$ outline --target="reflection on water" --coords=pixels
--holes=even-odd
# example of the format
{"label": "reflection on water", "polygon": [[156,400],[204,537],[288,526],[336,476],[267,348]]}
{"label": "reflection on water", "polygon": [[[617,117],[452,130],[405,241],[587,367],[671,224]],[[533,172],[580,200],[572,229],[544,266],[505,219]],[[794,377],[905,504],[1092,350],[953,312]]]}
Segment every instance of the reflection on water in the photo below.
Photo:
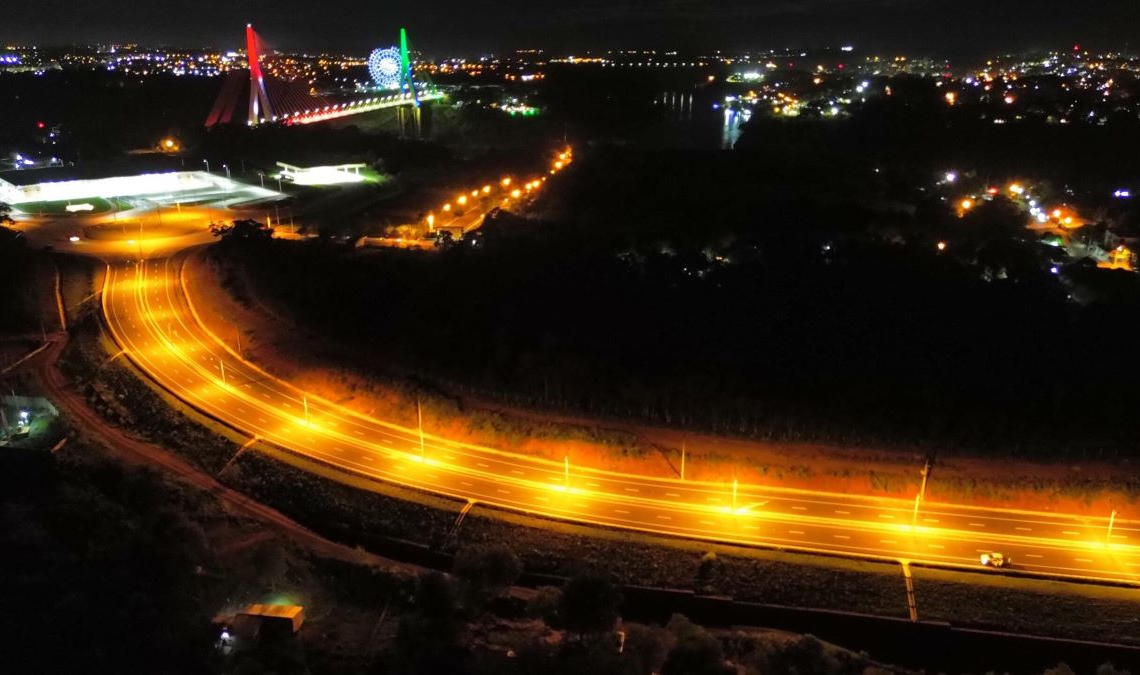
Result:
{"label": "reflection on water", "polygon": [[655,147],[674,147],[732,149],[743,132],[743,125],[751,118],[752,110],[732,106],[722,108],[713,95],[699,89],[661,91],[654,96],[654,105],[663,111],[659,124],[647,125],[643,130],[641,141]]}
{"label": "reflection on water", "polygon": [[751,111],[747,110],[737,110],[727,106],[723,111],[723,120],[721,130],[721,140],[720,147],[723,149],[732,149],[739,138],[741,134],[741,127],[751,116]]}
{"label": "reflection on water", "polygon": [[662,92],[657,98],[655,103],[663,107],[670,112],[674,120],[687,120],[692,119],[693,113],[693,92],[686,92],[671,91],[667,92]]}

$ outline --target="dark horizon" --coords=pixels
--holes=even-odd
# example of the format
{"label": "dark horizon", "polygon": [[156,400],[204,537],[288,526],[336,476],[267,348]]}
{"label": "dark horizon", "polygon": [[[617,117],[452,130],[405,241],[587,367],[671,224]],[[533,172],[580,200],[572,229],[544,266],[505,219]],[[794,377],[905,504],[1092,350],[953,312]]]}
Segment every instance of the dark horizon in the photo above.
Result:
{"label": "dark horizon", "polygon": [[349,0],[304,1],[282,0],[271,8],[256,9],[251,1],[225,3],[209,0],[192,5],[166,0],[154,0],[143,6],[118,0],[80,5],[60,0],[13,5],[0,34],[2,42],[41,46],[118,43],[235,49],[242,46],[244,23],[253,22],[267,42],[280,50],[360,53],[395,42],[398,27],[407,26],[414,47],[427,55],[441,56],[512,52],[517,49],[540,48],[555,52],[645,49],[696,51],[725,50],[809,49],[850,44],[864,52],[913,53],[963,58],[1014,52],[1064,50],[1076,44],[1096,52],[1132,49],[1131,27],[1140,23],[1140,2],[1109,0],[1075,10],[1059,0],[989,2],[938,0],[761,0],[669,1],[662,3],[634,0],[619,4],[594,0],[571,7],[548,0],[538,0],[519,10],[500,2],[462,3],[452,0],[392,10]]}

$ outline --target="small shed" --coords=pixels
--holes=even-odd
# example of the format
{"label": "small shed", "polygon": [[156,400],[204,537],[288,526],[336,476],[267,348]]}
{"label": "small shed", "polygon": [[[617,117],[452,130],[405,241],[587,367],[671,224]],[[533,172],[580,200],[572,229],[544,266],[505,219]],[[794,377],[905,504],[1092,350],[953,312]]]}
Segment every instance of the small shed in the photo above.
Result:
{"label": "small shed", "polygon": [[253,604],[235,615],[233,622],[234,634],[245,640],[256,641],[271,637],[288,637],[296,634],[304,623],[304,607],[294,605],[281,605]]}

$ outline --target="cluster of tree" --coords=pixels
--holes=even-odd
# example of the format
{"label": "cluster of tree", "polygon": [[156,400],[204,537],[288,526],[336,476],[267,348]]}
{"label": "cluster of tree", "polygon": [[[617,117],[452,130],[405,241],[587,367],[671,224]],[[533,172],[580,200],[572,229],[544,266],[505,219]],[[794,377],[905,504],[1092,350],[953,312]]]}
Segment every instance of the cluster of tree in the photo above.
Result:
{"label": "cluster of tree", "polygon": [[29,333],[38,331],[38,289],[35,280],[35,267],[39,256],[29,248],[23,233],[6,226],[12,224],[7,204],[0,203],[0,288],[6,289],[0,296],[0,333]]}
{"label": "cluster of tree", "polygon": [[[1127,412],[1140,402],[1129,369],[1099,367],[1130,353],[1129,341],[1140,327],[1136,278],[1126,275],[1121,300],[1077,307],[1036,243],[1017,239],[1009,204],[997,199],[963,221],[912,186],[909,192],[856,159],[838,158],[824,173],[817,158],[733,154],[606,152],[566,175],[552,199],[562,217],[553,222],[489,229],[478,247],[456,246],[437,256],[402,254],[362,257],[321,247],[275,245],[256,255],[232,255],[262,292],[293,312],[299,323],[358,349],[352,357],[382,371],[392,366],[515,404],[548,407],[763,438],[866,444],[933,444],[1015,452],[1036,449],[1068,455],[1127,452],[1140,427]],[[920,206],[914,216],[883,209],[877,205],[903,196]],[[934,243],[946,239],[950,246],[940,253]]]}
{"label": "cluster of tree", "polygon": [[197,571],[209,568],[212,558],[203,530],[180,512],[182,507],[153,473],[100,459],[83,458],[92,449],[76,447],[77,453],[67,455],[0,453],[0,549],[0,597],[4,597],[5,611],[0,614],[0,629],[5,637],[5,669],[11,672],[147,672],[200,673],[209,671],[210,621],[210,585]]}

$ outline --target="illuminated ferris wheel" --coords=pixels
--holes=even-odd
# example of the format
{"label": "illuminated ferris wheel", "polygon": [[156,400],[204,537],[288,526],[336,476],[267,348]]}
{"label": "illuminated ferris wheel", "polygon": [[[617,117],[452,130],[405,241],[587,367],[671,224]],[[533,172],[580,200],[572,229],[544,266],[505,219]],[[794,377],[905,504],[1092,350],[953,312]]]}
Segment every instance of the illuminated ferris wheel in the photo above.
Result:
{"label": "illuminated ferris wheel", "polygon": [[387,48],[379,48],[372,51],[368,61],[368,70],[375,84],[382,89],[398,89],[400,85],[401,65],[401,59],[400,50],[394,46]]}

